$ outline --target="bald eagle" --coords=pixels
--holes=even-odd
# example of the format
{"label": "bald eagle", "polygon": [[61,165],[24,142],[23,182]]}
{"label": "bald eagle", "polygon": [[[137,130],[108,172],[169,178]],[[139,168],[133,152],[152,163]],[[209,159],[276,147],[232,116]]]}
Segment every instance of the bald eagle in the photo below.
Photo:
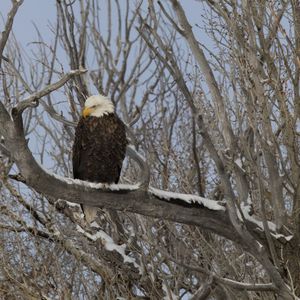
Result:
{"label": "bald eagle", "polygon": [[[125,155],[127,142],[125,129],[125,125],[119,118],[115,112],[114,105],[110,99],[101,95],[96,95],[88,98],[85,102],[85,106],[80,119],[76,128],[73,149],[73,174],[74,178],[95,183],[118,183],[123,162]],[[83,205],[83,212],[88,223],[92,223],[95,219],[97,210],[95,208]]]}

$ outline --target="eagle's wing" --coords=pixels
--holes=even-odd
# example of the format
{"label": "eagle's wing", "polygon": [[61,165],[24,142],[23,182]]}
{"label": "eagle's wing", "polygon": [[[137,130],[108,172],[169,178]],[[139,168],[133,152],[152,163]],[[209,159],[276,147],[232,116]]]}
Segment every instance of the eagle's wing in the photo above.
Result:
{"label": "eagle's wing", "polygon": [[73,170],[73,176],[75,179],[79,177],[79,169],[81,156],[82,150],[82,145],[81,141],[82,141],[83,130],[82,126],[82,121],[80,120],[76,128],[75,134],[75,138],[74,140],[72,156]]}
{"label": "eagle's wing", "polygon": [[119,176],[116,178],[115,183],[118,183],[122,167],[123,161],[125,157],[126,153],[126,147],[128,143],[126,136],[126,128],[124,123],[117,117],[117,121],[118,127],[116,131],[115,129],[115,134],[116,142],[117,146],[115,152],[116,152],[116,156],[118,172]]}

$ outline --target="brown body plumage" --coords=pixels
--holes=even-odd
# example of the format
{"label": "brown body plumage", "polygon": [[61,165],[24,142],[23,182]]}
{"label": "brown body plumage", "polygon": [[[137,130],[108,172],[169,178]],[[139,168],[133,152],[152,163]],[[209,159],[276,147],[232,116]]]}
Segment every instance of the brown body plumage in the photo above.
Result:
{"label": "brown body plumage", "polygon": [[73,173],[75,178],[97,183],[118,183],[123,161],[125,156],[127,140],[126,139],[125,127],[122,121],[114,114],[108,114],[101,117],[96,117],[90,116],[86,118],[82,117],[79,122],[76,130],[73,151]]}

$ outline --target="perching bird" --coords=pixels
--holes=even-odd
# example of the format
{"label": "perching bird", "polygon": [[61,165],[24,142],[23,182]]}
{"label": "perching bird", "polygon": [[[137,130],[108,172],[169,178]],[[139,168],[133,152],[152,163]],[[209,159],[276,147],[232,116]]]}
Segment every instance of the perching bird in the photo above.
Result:
{"label": "perching bird", "polygon": [[[85,102],[85,106],[75,132],[75,138],[73,148],[73,178],[96,183],[118,183],[123,161],[125,157],[126,147],[127,143],[125,127],[124,123],[120,120],[115,111],[114,105],[110,99],[101,95],[96,95],[88,98]],[[88,223],[92,223],[95,219],[97,211],[96,208],[83,205],[83,212]]]}

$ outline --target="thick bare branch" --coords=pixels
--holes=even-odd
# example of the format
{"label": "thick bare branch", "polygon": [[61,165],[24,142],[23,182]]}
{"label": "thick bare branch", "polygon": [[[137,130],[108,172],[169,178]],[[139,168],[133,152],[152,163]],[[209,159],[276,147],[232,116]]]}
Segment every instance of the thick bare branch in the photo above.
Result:
{"label": "thick bare branch", "polygon": [[224,100],[219,89],[217,82],[214,76],[211,68],[205,56],[203,51],[200,46],[193,33],[192,28],[187,19],[184,11],[180,3],[176,0],[171,0],[172,4],[177,15],[179,21],[182,28],[179,32],[187,41],[203,73],[207,83],[210,89],[214,102],[217,106],[218,116],[220,119],[220,125],[224,130],[224,138],[226,142],[226,146],[230,149],[236,148],[236,140],[228,118],[225,106]]}
{"label": "thick bare branch", "polygon": [[150,172],[149,167],[145,160],[133,147],[134,146],[127,146],[127,152],[126,150],[127,155],[135,161],[136,161],[141,171],[139,185],[141,189],[143,189],[147,190],[149,185],[150,177]]}

